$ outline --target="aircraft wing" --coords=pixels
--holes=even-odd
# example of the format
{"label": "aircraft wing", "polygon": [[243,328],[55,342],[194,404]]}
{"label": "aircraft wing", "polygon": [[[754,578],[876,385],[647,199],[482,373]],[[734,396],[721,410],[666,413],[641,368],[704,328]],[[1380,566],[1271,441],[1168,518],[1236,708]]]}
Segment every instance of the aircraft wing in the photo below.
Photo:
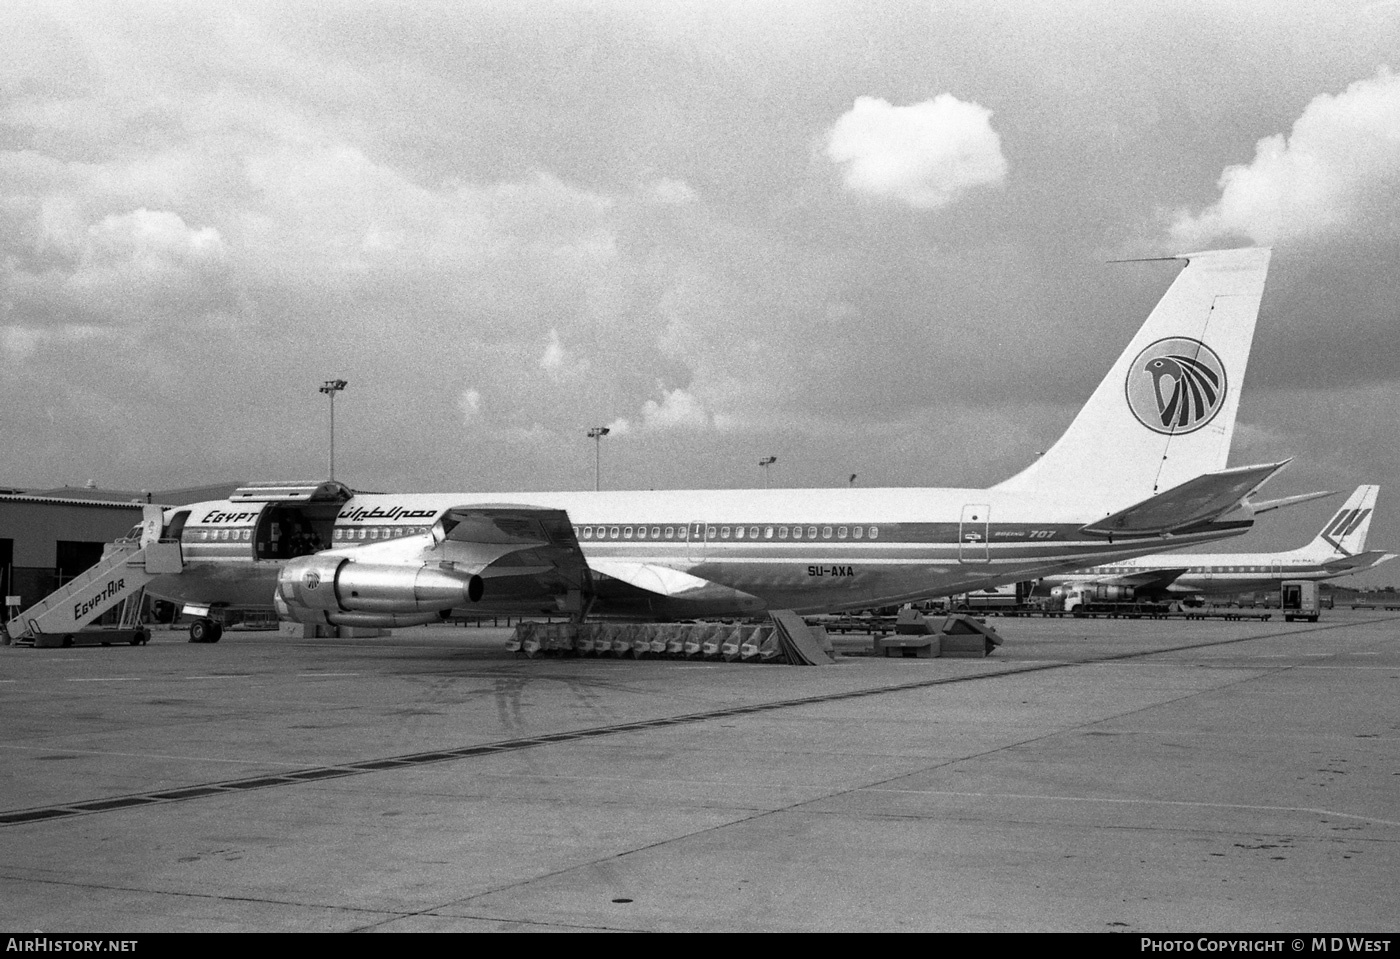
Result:
{"label": "aircraft wing", "polygon": [[727,604],[737,610],[762,608],[762,601],[751,595],[727,586],[660,564],[596,558],[589,561],[589,567],[594,575],[594,582],[606,593],[606,579],[616,580],[647,593],[683,603],[706,604]]}
{"label": "aircraft wing", "polygon": [[1094,584],[1128,586],[1140,591],[1158,591],[1165,590],[1182,575],[1186,572],[1187,567],[1146,569],[1139,573],[1094,577],[1092,581]]}
{"label": "aircraft wing", "polygon": [[588,563],[592,571],[627,583],[637,588],[664,596],[671,597],[708,588],[714,585],[709,581],[675,569],[657,564],[595,559]]}
{"label": "aircraft wing", "polygon": [[588,568],[566,511],[520,504],[491,504],[456,507],[447,510],[433,527],[434,551],[441,561],[452,563],[457,569],[489,579],[512,577],[532,577],[540,579],[540,594],[556,591],[559,587],[580,589],[588,578]]}
{"label": "aircraft wing", "polygon": [[1218,519],[1240,507],[1243,502],[1268,479],[1286,465],[1285,462],[1240,467],[1203,475],[1081,528],[1081,532],[1092,535],[1142,535],[1167,534]]}

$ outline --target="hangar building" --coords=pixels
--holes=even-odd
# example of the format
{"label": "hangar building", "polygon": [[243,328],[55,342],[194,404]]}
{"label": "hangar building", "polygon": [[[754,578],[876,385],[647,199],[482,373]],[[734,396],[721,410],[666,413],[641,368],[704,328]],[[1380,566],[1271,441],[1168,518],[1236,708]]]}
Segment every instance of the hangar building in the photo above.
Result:
{"label": "hangar building", "polygon": [[37,490],[0,489],[0,595],[19,598],[20,604],[27,606],[43,598],[100,559],[105,544],[123,536],[141,522],[143,508],[147,503],[175,506],[206,500],[226,498],[240,483],[224,484],[159,492],[103,490],[94,485]]}

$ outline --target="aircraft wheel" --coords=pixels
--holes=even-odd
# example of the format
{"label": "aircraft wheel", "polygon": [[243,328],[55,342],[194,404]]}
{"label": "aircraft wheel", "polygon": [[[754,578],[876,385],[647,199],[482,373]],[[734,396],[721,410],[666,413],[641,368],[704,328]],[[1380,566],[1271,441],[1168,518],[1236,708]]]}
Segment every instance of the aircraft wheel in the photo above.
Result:
{"label": "aircraft wheel", "polygon": [[222,624],[215,622],[211,622],[211,630],[207,642],[212,643],[217,643],[221,638],[223,630]]}
{"label": "aircraft wheel", "polygon": [[205,643],[214,641],[210,636],[216,625],[212,620],[205,618],[200,618],[191,623],[189,630],[189,641],[193,643]]}

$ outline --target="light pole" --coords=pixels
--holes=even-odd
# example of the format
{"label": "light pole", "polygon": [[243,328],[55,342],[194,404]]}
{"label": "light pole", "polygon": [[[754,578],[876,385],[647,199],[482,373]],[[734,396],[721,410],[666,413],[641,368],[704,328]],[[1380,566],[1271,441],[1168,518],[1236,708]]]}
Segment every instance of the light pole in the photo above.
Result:
{"label": "light pole", "polygon": [[765,489],[769,487],[769,467],[776,462],[777,456],[768,456],[759,461],[760,468],[763,468],[763,473],[765,480]]}
{"label": "light pole", "polygon": [[334,401],[336,393],[343,390],[347,385],[347,381],[339,379],[325,381],[319,392],[328,395],[330,402],[330,468],[329,479],[334,481],[335,455],[334,438],[335,434],[334,415]]}
{"label": "light pole", "polygon": [[601,438],[609,434],[611,430],[607,427],[591,427],[587,433],[587,437],[595,439],[595,491],[600,490],[600,456]]}

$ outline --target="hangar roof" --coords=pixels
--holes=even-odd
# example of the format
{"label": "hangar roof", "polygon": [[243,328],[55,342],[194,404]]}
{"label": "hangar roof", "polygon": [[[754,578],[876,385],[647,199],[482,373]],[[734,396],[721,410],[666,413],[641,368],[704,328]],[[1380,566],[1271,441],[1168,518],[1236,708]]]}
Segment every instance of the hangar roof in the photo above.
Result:
{"label": "hangar roof", "polygon": [[139,509],[146,504],[144,499],[133,501],[128,500],[81,498],[74,496],[55,496],[42,493],[32,494],[0,494],[0,503],[12,502],[23,503],[38,503],[75,506],[88,506],[112,508],[126,508]]}
{"label": "hangar roof", "polygon": [[140,506],[150,503],[168,507],[209,500],[228,498],[242,483],[230,482],[221,484],[162,491],[100,489],[94,486],[71,487],[67,486],[42,490],[20,490],[8,488],[0,492],[0,501],[38,502],[73,505],[100,506]]}

